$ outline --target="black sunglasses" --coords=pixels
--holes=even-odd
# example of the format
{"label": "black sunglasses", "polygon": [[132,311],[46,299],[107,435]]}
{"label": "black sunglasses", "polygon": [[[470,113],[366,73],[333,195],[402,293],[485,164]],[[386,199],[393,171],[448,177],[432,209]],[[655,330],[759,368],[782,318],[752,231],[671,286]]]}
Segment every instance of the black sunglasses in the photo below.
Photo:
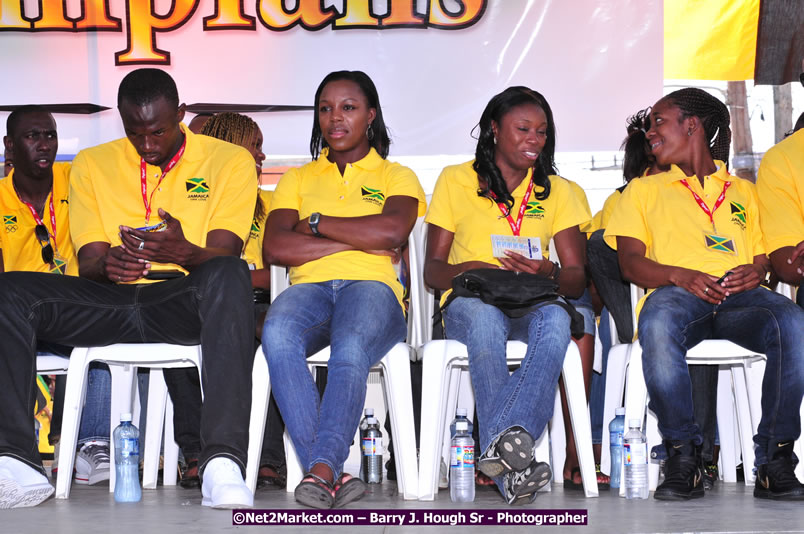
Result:
{"label": "black sunglasses", "polygon": [[54,254],[53,248],[50,242],[50,238],[48,230],[43,224],[40,224],[35,227],[35,234],[37,239],[39,240],[42,247],[41,251],[41,255],[44,263],[51,265],[53,264]]}

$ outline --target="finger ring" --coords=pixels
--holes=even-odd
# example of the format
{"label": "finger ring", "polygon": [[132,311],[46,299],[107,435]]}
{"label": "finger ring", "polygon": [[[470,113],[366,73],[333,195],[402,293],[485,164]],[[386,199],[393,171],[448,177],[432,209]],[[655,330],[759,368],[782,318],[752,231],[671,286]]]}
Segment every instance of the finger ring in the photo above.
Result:
{"label": "finger ring", "polygon": [[137,248],[141,251],[144,249],[144,241],[140,241],[140,242]]}
{"label": "finger ring", "polygon": [[118,280],[121,281],[122,281],[122,276],[120,275],[118,275]]}
{"label": "finger ring", "polygon": [[704,294],[708,294],[709,289],[708,285],[704,290]]}

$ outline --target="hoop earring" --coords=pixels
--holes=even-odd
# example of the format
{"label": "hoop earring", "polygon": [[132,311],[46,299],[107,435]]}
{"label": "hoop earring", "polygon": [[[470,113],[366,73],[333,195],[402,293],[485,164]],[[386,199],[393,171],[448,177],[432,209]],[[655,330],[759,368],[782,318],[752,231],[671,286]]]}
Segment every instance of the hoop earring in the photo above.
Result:
{"label": "hoop earring", "polygon": [[373,140],[374,136],[374,134],[371,123],[367,126],[366,135],[366,136],[369,141]]}
{"label": "hoop earring", "polygon": [[495,146],[497,144],[497,140],[496,136],[493,136],[493,142]]}

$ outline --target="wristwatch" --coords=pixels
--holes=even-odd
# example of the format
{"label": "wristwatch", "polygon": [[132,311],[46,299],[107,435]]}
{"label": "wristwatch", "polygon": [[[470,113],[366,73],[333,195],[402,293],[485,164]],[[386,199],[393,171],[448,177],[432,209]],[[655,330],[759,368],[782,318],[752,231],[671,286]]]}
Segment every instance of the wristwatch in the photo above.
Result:
{"label": "wristwatch", "polygon": [[317,237],[322,237],[322,234],[319,232],[318,227],[320,220],[321,215],[318,211],[310,215],[309,220],[309,226],[311,230],[313,235]]}

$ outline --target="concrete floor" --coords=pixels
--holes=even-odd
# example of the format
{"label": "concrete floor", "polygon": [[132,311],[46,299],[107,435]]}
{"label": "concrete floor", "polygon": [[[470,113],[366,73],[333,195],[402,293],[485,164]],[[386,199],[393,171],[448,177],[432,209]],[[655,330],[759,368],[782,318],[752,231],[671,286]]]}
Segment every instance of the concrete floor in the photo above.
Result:
{"label": "concrete floor", "polygon": [[[36,508],[0,511],[0,533],[89,533],[142,534],[157,532],[175,534],[216,532],[237,530],[242,532],[279,531],[284,533],[329,531],[346,533],[350,531],[415,533],[465,530],[469,532],[531,532],[535,527],[470,526],[462,527],[438,526],[423,530],[421,526],[301,527],[232,526],[232,512],[202,508],[200,491],[168,487],[144,491],[142,502],[134,504],[116,504],[105,483],[92,487],[73,485],[70,500],[49,500]],[[581,492],[566,492],[557,484],[550,493],[541,493],[531,508],[540,510],[583,509],[588,510],[588,525],[581,527],[553,527],[553,532],[617,533],[640,532],[804,532],[804,502],[792,503],[761,501],[753,498],[751,489],[742,484],[721,484],[702,499],[685,503],[660,502],[651,498],[646,501],[625,501],[612,492],[604,492],[599,498],[585,499]],[[437,509],[470,512],[477,509],[522,510],[508,507],[495,491],[479,487],[474,504],[457,504],[450,502],[448,490],[442,490],[433,502],[404,501],[396,496],[396,485],[386,481],[359,501],[349,506],[347,510],[430,510]],[[258,490],[254,508],[291,510],[298,509],[291,493],[271,488]]]}

